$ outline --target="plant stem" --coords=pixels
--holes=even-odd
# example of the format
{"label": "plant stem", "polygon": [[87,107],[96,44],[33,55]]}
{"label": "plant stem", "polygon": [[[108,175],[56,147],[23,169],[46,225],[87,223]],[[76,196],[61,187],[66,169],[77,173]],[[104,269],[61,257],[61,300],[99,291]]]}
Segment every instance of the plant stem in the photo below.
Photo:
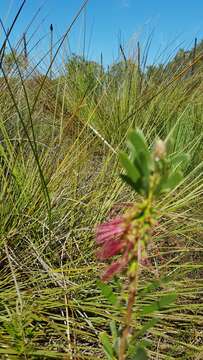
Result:
{"label": "plant stem", "polygon": [[[130,335],[131,331],[132,316],[133,310],[133,305],[134,305],[137,292],[138,281],[139,277],[139,266],[141,262],[142,253],[141,246],[141,241],[143,237],[142,231],[140,232],[139,230],[139,234],[137,244],[137,252],[136,256],[132,258],[132,261],[135,261],[137,265],[134,271],[130,273],[128,277],[129,283],[128,301],[126,313],[124,319],[124,328],[122,332],[119,349],[119,360],[125,360],[126,358],[126,347],[129,335]],[[150,213],[151,209],[153,195],[153,191],[151,190],[149,194],[148,198],[145,204],[145,214],[143,219],[141,223],[141,229],[143,225],[144,225],[146,217],[148,217]]]}
{"label": "plant stem", "polygon": [[[119,356],[119,360],[125,360],[126,356],[125,357],[126,346],[127,340],[130,334],[131,330],[132,314],[133,310],[133,306],[135,302],[135,299],[137,291],[138,277],[139,273],[138,272],[138,267],[136,271],[132,276],[132,273],[129,277],[129,291],[127,309],[124,320],[124,328],[122,332],[121,341],[120,339]],[[139,245],[138,243],[138,247],[139,249]]]}

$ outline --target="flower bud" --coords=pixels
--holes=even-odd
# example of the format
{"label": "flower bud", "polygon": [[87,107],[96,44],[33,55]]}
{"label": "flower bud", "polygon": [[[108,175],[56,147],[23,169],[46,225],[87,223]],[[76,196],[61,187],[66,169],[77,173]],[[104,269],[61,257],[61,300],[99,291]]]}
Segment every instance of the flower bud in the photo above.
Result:
{"label": "flower bud", "polygon": [[154,150],[154,154],[155,160],[159,160],[164,158],[166,154],[166,146],[165,142],[160,139],[158,139],[155,143]]}

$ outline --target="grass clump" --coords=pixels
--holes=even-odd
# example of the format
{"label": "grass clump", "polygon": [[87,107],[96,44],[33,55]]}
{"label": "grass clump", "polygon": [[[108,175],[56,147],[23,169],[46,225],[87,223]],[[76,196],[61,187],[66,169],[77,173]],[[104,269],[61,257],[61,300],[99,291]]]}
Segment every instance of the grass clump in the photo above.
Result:
{"label": "grass clump", "polygon": [[[169,157],[185,152],[190,155],[190,162],[184,166],[184,178],[179,186],[159,200],[159,224],[149,256],[153,267],[142,274],[138,303],[144,306],[164,295],[169,289],[177,293],[177,302],[156,315],[160,321],[146,334],[146,339],[151,342],[149,353],[150,359],[192,359],[201,358],[203,309],[202,302],[202,229],[203,189],[202,166],[202,136],[203,132],[201,66],[190,75],[190,63],[184,64],[184,70],[154,69],[151,73],[141,70],[135,59],[127,59],[115,64],[107,71],[102,66],[79,57],[72,57],[62,74],[51,79],[41,74],[30,64],[24,69],[14,60],[12,70],[2,66],[0,105],[0,202],[0,308],[0,358],[5,359],[103,359],[103,354],[99,342],[99,332],[108,331],[107,322],[113,320],[119,324],[120,320],[119,311],[109,304],[97,286],[97,280],[104,267],[95,258],[94,227],[99,223],[113,214],[118,214],[124,204],[138,200],[122,183],[118,176],[121,170],[117,158],[118,150],[125,150],[125,139],[130,128],[141,128],[150,145],[157,136],[165,139],[173,135],[174,141],[169,146]],[[112,282],[115,292],[119,292],[119,281]],[[136,319],[140,325],[150,319],[147,314],[145,319]],[[164,279],[164,286],[155,285],[159,279]],[[155,284],[149,292],[145,291],[151,282]]]}

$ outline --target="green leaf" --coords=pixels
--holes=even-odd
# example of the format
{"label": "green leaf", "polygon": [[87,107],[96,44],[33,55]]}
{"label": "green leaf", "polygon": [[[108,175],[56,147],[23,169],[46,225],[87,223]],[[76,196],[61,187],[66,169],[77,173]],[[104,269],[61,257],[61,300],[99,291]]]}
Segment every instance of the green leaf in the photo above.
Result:
{"label": "green leaf", "polygon": [[159,303],[156,301],[148,305],[143,305],[141,309],[141,315],[151,314],[152,313],[159,310]]}
{"label": "green leaf", "polygon": [[148,321],[146,323],[141,329],[138,333],[138,336],[143,336],[149,329],[153,327],[158,323],[159,319],[157,318],[153,318]]}
{"label": "green leaf", "polygon": [[116,322],[114,320],[110,322],[110,326],[112,337],[112,342],[115,355],[116,354],[118,354],[119,348],[119,336],[118,331],[116,326]]}
{"label": "green leaf", "polygon": [[145,295],[149,294],[160,287],[161,287],[162,283],[160,280],[154,280],[150,282],[145,285],[139,292],[139,295],[140,293],[142,297]]}
{"label": "green leaf", "polygon": [[146,153],[142,152],[140,152],[139,156],[139,160],[142,172],[143,175],[148,177],[150,173],[151,167],[151,163],[150,158]]}
{"label": "green leaf", "polygon": [[140,175],[139,171],[136,167],[129,159],[127,154],[123,152],[122,151],[119,155],[119,158],[122,165],[125,169],[129,178],[134,182],[135,182],[139,179]]}
{"label": "green leaf", "polygon": [[141,339],[137,345],[137,347],[147,348],[151,348],[153,345],[153,341],[148,339],[146,340],[147,339],[142,339],[142,341]]}
{"label": "green leaf", "polygon": [[147,177],[149,176],[151,169],[152,171],[153,164],[149,150],[143,134],[140,130],[135,130],[137,131],[131,131],[128,136],[128,144],[133,156],[133,162],[136,167],[141,175]]}
{"label": "green leaf", "polygon": [[140,347],[137,347],[136,352],[132,359],[135,360],[148,360],[148,356],[144,348]]}
{"label": "green leaf", "polygon": [[183,175],[181,171],[175,171],[173,174],[168,177],[169,178],[164,180],[166,181],[162,181],[161,188],[161,192],[169,191],[176,187],[181,181],[183,179]]}
{"label": "green leaf", "polygon": [[177,297],[178,296],[174,293],[169,293],[171,294],[168,294],[164,296],[162,296],[159,300],[159,307],[162,308],[166,307],[172,303],[175,302],[175,301]]}
{"label": "green leaf", "polygon": [[116,305],[117,303],[117,297],[113,292],[112,288],[107,284],[103,283],[99,281],[97,281],[97,284],[101,291],[103,296],[113,305]]}
{"label": "green leaf", "polygon": [[169,158],[173,167],[179,166],[181,165],[185,165],[189,162],[190,158],[190,156],[188,154],[184,153],[180,153],[175,155],[174,155],[170,157]]}
{"label": "green leaf", "polygon": [[164,285],[162,284],[167,284],[171,281],[172,281],[173,278],[174,277],[166,275],[168,276],[163,276],[158,280],[156,279],[151,281],[147,283],[142,287],[144,288],[140,290],[139,293],[142,298],[144,298],[144,295],[147,295],[159,288],[160,288]]}
{"label": "green leaf", "polygon": [[135,184],[127,175],[121,174],[120,175],[121,179],[126,183],[131,186],[131,188],[137,192],[137,193],[142,194],[142,184],[139,178],[138,180]]}
{"label": "green leaf", "polygon": [[133,151],[134,157],[137,157],[138,154],[142,152],[148,154],[149,154],[149,151],[143,134],[141,130],[136,129],[129,132],[128,137],[128,142],[129,148]]}
{"label": "green leaf", "polygon": [[101,334],[100,332],[99,338],[100,336],[100,340],[103,346],[103,348],[108,358],[108,360],[113,360],[114,358],[114,351],[108,335],[107,336],[106,332],[102,332]]}
{"label": "green leaf", "polygon": [[113,341],[114,342],[117,340],[118,336],[118,334],[115,321],[111,321],[110,323],[110,327]]}
{"label": "green leaf", "polygon": [[[137,350],[141,348],[141,349],[145,349],[153,347],[152,346],[152,341],[150,340],[143,339],[138,342],[136,341],[135,343],[132,341],[131,340],[128,346],[127,358],[131,359],[131,360],[135,359],[135,360],[137,359],[136,354],[137,356]],[[139,356],[139,353],[138,354]]]}
{"label": "green leaf", "polygon": [[162,296],[158,301],[154,301],[153,303],[147,305],[143,305],[141,309],[141,315],[144,315],[153,313],[155,311],[159,311],[166,307],[176,300],[176,296],[177,297],[175,293],[169,293],[169,294]]}
{"label": "green leaf", "polygon": [[172,293],[165,295],[161,297],[158,301],[154,301],[154,302],[148,305],[143,305],[141,309],[141,314],[144,315],[154,313],[152,312],[161,310],[169,305],[175,301],[177,296],[176,295],[175,293]]}

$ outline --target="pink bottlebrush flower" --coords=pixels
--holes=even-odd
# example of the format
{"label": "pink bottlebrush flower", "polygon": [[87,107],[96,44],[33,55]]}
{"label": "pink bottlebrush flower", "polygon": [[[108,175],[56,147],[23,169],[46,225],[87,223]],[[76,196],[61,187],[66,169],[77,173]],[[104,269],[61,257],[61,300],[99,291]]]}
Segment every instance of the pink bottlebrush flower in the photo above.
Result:
{"label": "pink bottlebrush flower", "polygon": [[113,276],[121,272],[126,266],[128,262],[128,257],[124,257],[110,264],[110,265],[103,274],[101,278],[102,281],[106,281],[110,280]]}
{"label": "pink bottlebrush flower", "polygon": [[[96,241],[100,248],[97,253],[97,257],[101,260],[105,260],[111,258],[116,255],[120,255],[120,257],[111,263],[107,268],[101,279],[105,281],[111,279],[114,275],[123,271],[132,261],[136,260],[141,266],[150,266],[150,262],[148,259],[145,239],[144,241],[142,231],[140,233],[139,216],[140,208],[132,207],[122,216],[118,216],[104,223],[97,226],[96,233]],[[145,237],[149,239],[151,236],[151,230],[149,218],[145,226]]]}
{"label": "pink bottlebrush flower", "polygon": [[123,217],[117,217],[113,219],[98,226],[96,232],[96,240],[98,244],[102,244],[106,242],[109,242],[109,240],[116,239],[122,235],[124,235],[123,234],[125,230],[124,224]]}
{"label": "pink bottlebrush flower", "polygon": [[111,264],[101,278],[105,281],[110,279],[116,274],[122,271],[125,266],[127,265],[129,257],[129,252],[133,247],[132,241],[129,241],[128,236],[127,236],[131,227],[131,224],[127,222],[124,217],[120,216],[113,219],[98,226],[96,230],[96,241],[101,247],[97,254],[97,256],[100,260],[104,260],[110,258],[115,255],[121,254],[121,257],[116,261]]}

